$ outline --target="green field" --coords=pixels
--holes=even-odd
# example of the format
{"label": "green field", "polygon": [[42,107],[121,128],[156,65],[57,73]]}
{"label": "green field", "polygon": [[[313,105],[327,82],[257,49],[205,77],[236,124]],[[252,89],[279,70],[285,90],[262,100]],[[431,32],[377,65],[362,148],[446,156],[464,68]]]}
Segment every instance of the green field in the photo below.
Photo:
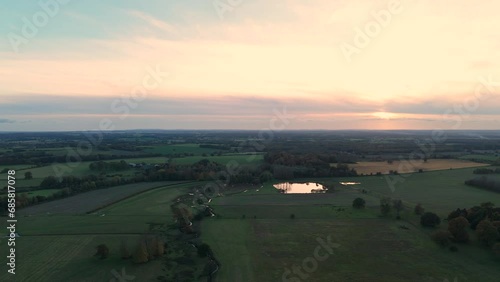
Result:
{"label": "green field", "polygon": [[23,194],[25,194],[28,196],[32,197],[39,196],[44,196],[46,197],[51,195],[61,190],[59,189],[42,189],[40,190],[35,190],[31,192],[27,192]]}
{"label": "green field", "polygon": [[[101,210],[97,213],[86,215],[42,215],[18,218],[17,231],[21,236],[16,242],[18,260],[17,267],[16,281],[109,281],[114,277],[111,270],[115,269],[119,274],[124,267],[127,274],[136,276],[137,281],[156,281],[156,277],[161,274],[162,263],[157,261],[143,265],[135,265],[128,261],[122,260],[119,256],[119,246],[121,239],[126,239],[132,246],[142,234],[148,233],[156,226],[167,223],[174,223],[170,206],[174,199],[185,193],[193,184],[180,184],[146,192],[113,205]],[[95,252],[95,247],[102,243],[107,244],[110,250],[110,257],[102,261],[92,257]],[[0,270],[0,281],[11,281],[6,271],[6,265],[1,265]],[[3,255],[7,253],[7,245],[3,234],[0,240],[0,250]],[[5,220],[0,226],[5,230]]]}
{"label": "green field", "polygon": [[[294,265],[302,265],[304,259],[313,256],[313,252],[318,245],[317,239],[331,237],[333,243],[340,245],[326,261],[319,262],[316,270],[308,274],[307,281],[441,281],[459,279],[456,281],[495,281],[500,276],[499,259],[494,257],[492,252],[484,249],[474,242],[469,245],[458,245],[459,253],[453,253],[435,244],[429,237],[432,231],[421,227],[418,223],[420,218],[411,212],[416,203],[422,203],[426,210],[436,212],[442,217],[458,207],[470,207],[488,201],[500,204],[500,194],[467,186],[462,182],[474,177],[473,168],[418,173],[412,174],[391,189],[384,177],[330,178],[328,182],[361,182],[361,185],[349,186],[336,185],[335,193],[328,194],[279,194],[269,183],[261,187],[249,187],[237,193],[225,192],[225,196],[213,199],[211,203],[217,216],[203,222],[202,239],[210,244],[222,265],[216,281],[282,281],[283,274]],[[401,213],[403,220],[394,220],[394,214],[387,218],[381,217],[379,210],[379,199],[385,196],[403,200],[407,208]],[[356,210],[351,207],[352,200],[359,196],[366,200],[368,206],[363,210]],[[361,189],[367,189],[369,194],[362,194]],[[440,228],[447,228],[444,222]]]}
{"label": "green field", "polygon": [[[462,182],[475,176],[472,168],[410,174],[392,188],[385,176],[367,176],[352,178],[305,179],[301,180],[335,183],[334,192],[325,194],[281,194],[273,187],[274,181],[260,186],[244,185],[224,190],[221,197],[214,198],[210,203],[217,216],[202,220],[201,239],[210,245],[221,264],[216,281],[226,282],[241,281],[281,281],[286,271],[312,257],[320,239],[325,240],[330,237],[335,246],[334,252],[318,264],[316,269],[310,272],[304,281],[441,281],[457,279],[461,281],[494,281],[500,276],[499,261],[491,253],[475,244],[458,245],[459,253],[453,253],[436,245],[429,237],[432,231],[419,226],[418,217],[411,212],[416,203],[421,203],[426,210],[436,212],[443,218],[452,210],[471,206],[488,201],[500,204],[500,194],[467,186]],[[158,261],[139,266],[119,259],[118,250],[121,239],[126,239],[133,244],[140,236],[164,224],[175,223],[170,206],[175,199],[188,193],[192,187],[205,184],[198,182],[172,185],[144,192],[90,214],[48,214],[44,213],[18,218],[18,277],[19,281],[80,281],[108,281],[113,278],[112,269],[121,272],[122,268],[142,281],[154,281],[161,272],[162,264]],[[116,193],[119,186],[73,196],[75,203],[67,205],[61,200],[48,203],[53,205],[49,210],[76,210],[79,205],[86,210],[92,206],[93,199]],[[403,200],[406,206],[400,221],[394,220],[394,214],[386,218],[379,216],[379,199],[384,196]],[[111,256],[103,261],[93,258],[94,247],[103,242],[111,248]],[[352,200],[357,197],[365,198],[367,204],[365,209],[359,210],[351,208]],[[6,266],[1,265],[0,281],[7,281]],[[6,242],[3,236],[0,240],[0,251],[6,254]],[[343,186],[339,182],[361,182],[361,185]],[[91,197],[84,196],[94,192],[99,194]],[[369,192],[363,195],[362,188]],[[447,223],[442,223],[441,228],[445,228]],[[3,222],[0,227],[5,230]]]}
{"label": "green field", "polygon": [[[5,168],[10,168],[18,170],[16,176],[16,188],[33,188],[39,186],[45,177],[52,176],[57,176],[60,171],[60,175],[72,175],[78,177],[99,173],[89,169],[89,165],[93,162],[70,163],[57,163],[47,166],[30,168],[30,165],[24,165],[2,166]],[[211,156],[197,156],[177,158],[170,159],[176,164],[183,165],[188,165],[193,164],[203,159],[205,159],[225,165],[230,162],[235,162],[243,166],[249,165],[251,166],[262,162],[264,155],[255,155],[231,154],[233,155]],[[149,157],[145,158],[126,158],[125,161],[130,163],[163,164],[168,163],[169,158],[163,157]],[[124,171],[106,172],[110,175],[120,175],[124,177],[133,177],[138,170],[133,169],[129,169]],[[28,180],[24,179],[24,173],[28,171],[32,172],[33,178]],[[0,174],[0,183],[7,181],[7,173]],[[112,160],[113,163],[121,160]]]}
{"label": "green field", "polygon": [[100,189],[78,194],[58,200],[45,202],[37,205],[30,206],[19,211],[19,215],[62,214],[83,214],[105,206],[126,198],[136,194],[160,187],[176,186],[183,182],[167,181],[161,182],[146,182],[129,184],[116,186],[104,189]]}

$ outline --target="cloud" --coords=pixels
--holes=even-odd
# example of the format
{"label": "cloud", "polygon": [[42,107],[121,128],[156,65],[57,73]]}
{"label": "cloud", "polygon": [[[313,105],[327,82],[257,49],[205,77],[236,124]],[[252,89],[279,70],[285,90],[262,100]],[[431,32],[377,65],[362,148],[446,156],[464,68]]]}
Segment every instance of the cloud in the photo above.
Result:
{"label": "cloud", "polygon": [[0,123],[15,123],[16,121],[10,119],[0,118]]}

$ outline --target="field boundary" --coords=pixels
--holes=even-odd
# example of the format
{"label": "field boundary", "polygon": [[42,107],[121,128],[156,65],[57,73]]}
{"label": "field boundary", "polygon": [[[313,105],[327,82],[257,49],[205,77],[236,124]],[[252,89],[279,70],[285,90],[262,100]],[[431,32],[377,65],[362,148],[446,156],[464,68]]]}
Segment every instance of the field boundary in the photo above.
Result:
{"label": "field boundary", "polygon": [[186,182],[176,183],[168,185],[164,185],[156,187],[153,187],[149,189],[142,191],[137,192],[133,194],[127,196],[123,198],[110,203],[106,204],[94,209],[87,212],[84,214],[89,214],[94,213],[100,210],[118,203],[131,198],[137,196],[146,192],[153,191],[161,188],[184,184],[189,184],[199,182],[197,181],[188,181]]}

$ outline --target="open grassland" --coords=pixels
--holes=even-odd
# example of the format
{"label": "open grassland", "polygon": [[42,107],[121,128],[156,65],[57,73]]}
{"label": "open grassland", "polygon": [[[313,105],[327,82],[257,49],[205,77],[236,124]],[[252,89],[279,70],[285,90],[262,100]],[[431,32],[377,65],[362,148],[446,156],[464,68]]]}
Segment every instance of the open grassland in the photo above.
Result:
{"label": "open grassland", "polygon": [[[17,254],[16,281],[121,281],[113,275],[113,270],[120,274],[124,268],[127,275],[135,276],[134,281],[157,281],[156,277],[162,273],[162,264],[160,260],[145,264],[137,265],[121,259],[119,248],[122,239],[126,240],[131,252],[140,236],[149,233],[159,225],[173,223],[173,216],[170,206],[177,197],[186,193],[193,184],[183,184],[167,186],[145,192],[117,203],[101,210],[96,214],[74,215],[38,215],[18,218],[17,231],[21,236],[16,240]],[[109,258],[102,260],[94,258],[95,247],[100,244],[106,244],[110,250]],[[7,266],[3,264],[0,268],[0,281],[13,281],[7,272]],[[0,240],[0,253],[7,254],[7,245],[2,233]],[[0,226],[5,230],[5,220]]]}
{"label": "open grassland", "polygon": [[[461,248],[459,253],[453,253],[439,247],[421,230],[403,222],[377,218],[333,218],[326,219],[211,219],[203,224],[203,239],[211,245],[222,265],[217,277],[220,282],[239,281],[281,281],[286,269],[292,269],[293,265],[302,265],[306,258],[313,257],[315,248],[320,245],[318,239],[328,240],[329,235],[331,242],[338,245],[326,260],[318,263],[317,270],[307,274],[307,281],[381,281],[444,281],[445,278],[452,279],[456,277],[461,281],[495,281],[500,272],[492,255],[476,249],[467,247]],[[409,230],[398,228],[402,224],[407,226]],[[289,274],[288,279],[299,276]]]}
{"label": "open grassland", "polygon": [[[0,281],[120,281],[111,279],[115,277],[113,270],[120,275],[124,267],[127,275],[133,275],[141,281],[155,281],[157,275],[161,270],[161,262],[157,261],[143,265],[135,265],[128,261],[122,260],[119,251],[121,240],[126,240],[131,248],[141,236],[135,235],[79,235],[67,236],[38,236],[17,238],[17,263],[15,280],[7,272],[7,267],[3,263],[0,269]],[[94,257],[95,247],[100,244],[106,244],[110,250],[110,256],[104,260],[100,260]],[[2,254],[7,253],[2,245]]]}
{"label": "open grassland", "polygon": [[222,265],[216,277],[216,281],[258,281],[255,276],[256,272],[261,270],[255,268],[255,257],[253,248],[256,244],[252,228],[248,221],[238,220],[211,220],[207,223],[203,223],[203,228],[202,239],[211,246],[217,259],[221,261]]}
{"label": "open grassland", "polygon": [[[0,165],[0,171],[3,171],[4,169],[15,170],[25,170],[35,167],[32,165],[26,164],[23,164],[19,165]],[[6,172],[4,173],[0,173],[0,176],[5,175],[8,173]]]}
{"label": "open grassland", "polygon": [[[277,193],[270,183],[258,188],[249,186],[247,192],[229,193],[212,200],[212,206],[217,216],[203,221],[202,238],[211,245],[222,265],[218,277],[219,281],[282,281],[283,274],[294,265],[302,265],[305,258],[313,257],[313,253],[318,244],[318,238],[326,239],[330,235],[332,242],[339,245],[328,259],[318,263],[317,270],[307,274],[307,278],[298,281],[439,281],[487,281],[496,281],[500,276],[499,259],[476,243],[468,245],[458,245],[459,253],[454,253],[440,247],[429,238],[432,230],[419,227],[419,217],[413,214],[412,209],[416,203],[422,203],[426,210],[436,212],[442,217],[458,207],[465,208],[489,201],[500,205],[500,194],[482,190],[465,185],[463,181],[475,177],[472,168],[415,173],[402,176],[404,181],[393,186],[393,191],[385,176],[370,176],[351,178],[335,178],[332,182],[361,182],[360,185],[349,187],[337,185],[336,193],[328,194],[281,195]],[[378,201],[382,196],[403,200],[407,208],[401,213],[403,220],[397,221],[393,212],[388,218],[380,217]],[[350,206],[355,197],[363,197],[367,202],[367,208],[358,211]],[[361,189],[367,189],[369,194],[361,194]],[[292,274],[288,278],[300,278]],[[446,228],[446,222],[440,228]]]}
{"label": "open grassland", "polygon": [[277,191],[273,194],[250,194],[242,193],[230,196],[217,198],[212,201],[212,205],[217,205],[232,206],[236,205],[241,206],[253,206],[282,205],[286,206],[297,205],[325,205],[348,206],[352,204],[352,200],[358,197],[363,197],[366,201],[368,206],[379,206],[379,199],[370,195],[363,195],[357,191],[342,190],[334,193],[318,194],[288,194],[284,195],[277,192]]}
{"label": "open grassland", "polygon": [[500,206],[500,193],[496,193],[489,191],[465,185],[464,181],[479,176],[473,173],[474,168],[446,170],[417,173],[395,176],[391,175],[383,176],[371,176],[347,178],[339,178],[339,181],[350,181],[361,182],[355,187],[368,190],[370,195],[385,196],[395,199],[401,199],[410,207],[414,206],[418,203],[422,203],[427,210],[435,212],[444,217],[457,208],[467,208],[490,201]]}
{"label": "open grassland", "polygon": [[[18,225],[20,234],[29,236],[34,235],[103,234],[141,234],[148,231],[156,225],[173,222],[170,205],[173,200],[184,193],[186,189],[192,186],[192,184],[180,184],[178,185],[166,186],[146,192],[122,201],[91,214],[70,215],[68,214],[49,215],[43,214],[31,216],[25,216],[19,217]],[[2,226],[6,223],[2,222]]]}
{"label": "open grassland", "polygon": [[30,197],[40,196],[44,196],[46,197],[52,195],[57,192],[61,190],[59,189],[42,189],[40,190],[33,190],[32,192],[28,192],[22,193],[20,194],[25,194]]}
{"label": "open grassland", "polygon": [[18,212],[19,215],[55,214],[82,214],[113,203],[130,196],[139,193],[155,188],[171,185],[175,185],[182,182],[145,182],[143,183],[136,183],[95,190],[79,194],[59,200],[43,203],[25,208]]}
{"label": "open grassland", "polygon": [[394,161],[392,163],[384,162],[358,162],[349,166],[353,168],[360,174],[375,174],[379,172],[383,174],[387,174],[391,171],[397,171],[400,173],[410,173],[419,171],[421,169],[424,171],[429,171],[450,169],[454,169],[487,166],[488,164],[474,162],[472,161],[452,159],[431,159],[426,162],[420,161],[422,162]]}

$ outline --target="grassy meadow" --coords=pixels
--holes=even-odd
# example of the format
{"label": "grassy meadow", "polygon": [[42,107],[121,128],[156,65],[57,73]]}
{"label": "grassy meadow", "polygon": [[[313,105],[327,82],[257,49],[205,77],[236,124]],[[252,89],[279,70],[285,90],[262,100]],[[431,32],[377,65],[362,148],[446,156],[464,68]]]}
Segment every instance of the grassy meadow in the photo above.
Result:
{"label": "grassy meadow", "polygon": [[[177,184],[148,191],[122,201],[91,214],[67,215],[48,215],[18,216],[17,230],[21,236],[16,240],[17,256],[17,268],[16,281],[69,281],[109,281],[114,278],[113,269],[120,273],[124,267],[127,274],[136,276],[141,281],[157,281],[156,277],[161,273],[162,264],[159,260],[143,265],[137,265],[121,259],[119,253],[119,247],[122,239],[128,241],[131,249],[140,237],[160,225],[174,222],[170,204],[179,196],[184,194],[193,184]],[[110,252],[110,257],[102,261],[93,257],[97,245],[103,243],[109,246]],[[1,265],[0,270],[0,281],[8,281],[9,277],[6,271],[6,265]],[[3,254],[7,253],[7,245],[3,233],[0,242],[0,250]],[[83,199],[86,192],[72,197]],[[5,221],[1,221],[2,230],[5,230]]]}
{"label": "grassy meadow", "polygon": [[[500,260],[474,242],[468,245],[457,245],[459,251],[454,253],[437,245],[430,238],[431,230],[421,227],[418,216],[413,214],[413,207],[420,202],[427,211],[437,212],[442,218],[457,207],[466,208],[488,201],[500,204],[500,195],[465,185],[464,181],[475,176],[472,168],[433,171],[404,175],[404,182],[396,184],[393,191],[388,184],[385,176],[369,176],[350,178],[331,178],[325,181],[337,183],[334,194],[279,194],[270,182],[262,187],[251,187],[237,193],[227,193],[222,197],[215,198],[211,203],[217,216],[203,221],[202,238],[211,245],[222,266],[217,276],[218,281],[281,281],[286,270],[303,263],[304,259],[313,256],[313,252],[318,245],[317,239],[331,237],[333,243],[340,245],[327,260],[318,263],[317,270],[307,274],[307,281],[441,281],[459,279],[456,281],[495,281],[500,275]],[[401,214],[403,220],[396,220],[394,212],[388,217],[381,217],[379,210],[379,201],[381,197],[404,200],[405,208]],[[353,209],[351,205],[356,196],[366,199],[366,208],[361,210]],[[360,182],[360,185],[344,186],[338,182]],[[447,222],[443,222],[440,228],[446,229]],[[361,193],[364,188],[368,194]],[[298,277],[292,274],[289,278]],[[321,183],[324,179],[316,179]]]}

